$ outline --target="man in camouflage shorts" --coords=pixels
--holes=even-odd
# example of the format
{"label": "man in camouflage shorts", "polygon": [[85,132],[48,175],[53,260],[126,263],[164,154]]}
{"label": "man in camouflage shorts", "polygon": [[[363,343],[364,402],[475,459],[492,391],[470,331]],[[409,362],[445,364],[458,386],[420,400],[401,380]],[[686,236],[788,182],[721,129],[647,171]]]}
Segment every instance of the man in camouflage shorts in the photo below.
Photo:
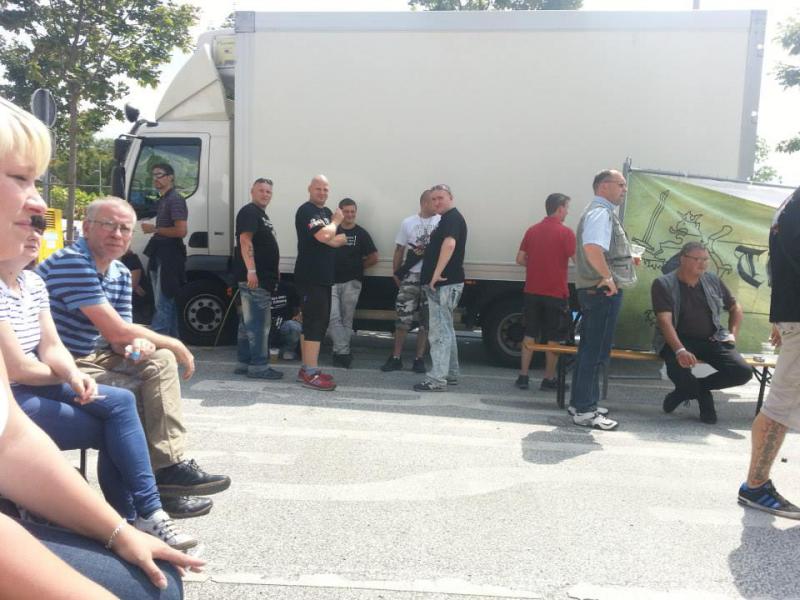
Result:
{"label": "man in camouflage shorts", "polygon": [[420,284],[420,273],[422,266],[422,257],[432,232],[438,224],[440,217],[434,209],[430,190],[425,190],[420,198],[420,212],[403,220],[396,239],[396,245],[393,257],[394,280],[398,287],[396,302],[396,313],[394,349],[392,354],[380,369],[385,372],[402,370],[401,352],[408,332],[415,320],[419,323],[415,357],[412,368],[415,373],[426,373],[426,368],[423,357],[427,342],[427,308],[426,295]]}

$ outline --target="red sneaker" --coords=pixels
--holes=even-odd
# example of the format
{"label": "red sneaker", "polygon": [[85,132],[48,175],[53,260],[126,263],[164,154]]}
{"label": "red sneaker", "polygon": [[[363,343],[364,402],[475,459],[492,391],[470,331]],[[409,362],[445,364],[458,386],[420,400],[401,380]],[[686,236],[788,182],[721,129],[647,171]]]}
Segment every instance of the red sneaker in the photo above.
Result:
{"label": "red sneaker", "polygon": [[330,375],[326,379],[322,373],[317,373],[313,375],[303,372],[302,375],[302,385],[307,388],[314,389],[321,391],[333,391],[336,387],[336,383]]}
{"label": "red sneaker", "polygon": [[[300,368],[297,375],[296,381],[302,383],[305,381],[304,376],[305,378],[305,373],[304,369]],[[322,373],[321,370],[318,374],[320,378],[324,380],[328,380],[333,381],[333,375]]]}

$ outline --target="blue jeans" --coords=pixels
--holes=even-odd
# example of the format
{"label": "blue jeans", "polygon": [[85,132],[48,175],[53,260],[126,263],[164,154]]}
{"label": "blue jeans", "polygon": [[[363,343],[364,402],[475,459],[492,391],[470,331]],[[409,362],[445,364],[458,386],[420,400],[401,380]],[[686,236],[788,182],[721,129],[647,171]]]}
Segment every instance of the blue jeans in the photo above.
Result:
{"label": "blue jeans", "polygon": [[166,591],[162,591],[155,587],[141,569],[127,562],[103,547],[101,543],[60,528],[27,522],[18,522],[51,551],[78,572],[118,597],[128,600],[179,600],[183,598],[182,580],[173,566],[163,561],[155,561],[166,577],[168,583]]}
{"label": "blue jeans", "polygon": [[245,282],[239,282],[238,285],[241,302],[241,310],[237,340],[237,352],[238,362],[243,366],[247,366],[250,373],[265,371],[269,368],[269,335],[271,324],[271,296],[270,292],[260,287],[250,289]]}
{"label": "blue jeans", "polygon": [[459,302],[463,289],[463,283],[438,286],[433,292],[427,284],[424,288],[427,297],[429,318],[429,333],[430,351],[432,363],[431,370],[426,374],[429,380],[438,385],[447,385],[447,377],[458,377],[459,373],[458,353],[456,336],[453,321],[453,313]]}
{"label": "blue jeans", "polygon": [[61,450],[94,448],[99,450],[98,467],[98,479],[105,498],[122,516],[131,521],[138,515],[147,517],[162,506],[151,466],[145,437],[137,411],[134,395],[129,390],[103,385],[98,385],[98,394],[106,395],[106,399],[98,399],[84,405],[74,403],[75,394],[67,384],[44,386],[14,385],[12,391],[18,404],[34,423],[50,436]]}
{"label": "blue jeans", "polygon": [[612,296],[607,296],[601,292],[595,293],[594,288],[578,289],[578,297],[582,313],[580,328],[580,342],[574,367],[571,391],[570,403],[579,413],[595,411],[600,397],[599,378],[601,367],[608,364],[616,325],[622,302],[623,290]]}
{"label": "blue jeans", "polygon": [[296,320],[290,319],[283,322],[280,327],[280,347],[281,353],[297,353],[302,331],[302,324]]}
{"label": "blue jeans", "polygon": [[164,295],[161,288],[161,267],[160,265],[152,272],[152,281],[154,297],[154,312],[151,323],[151,329],[162,334],[177,338],[179,338],[177,312],[177,308],[175,298],[169,298]]}

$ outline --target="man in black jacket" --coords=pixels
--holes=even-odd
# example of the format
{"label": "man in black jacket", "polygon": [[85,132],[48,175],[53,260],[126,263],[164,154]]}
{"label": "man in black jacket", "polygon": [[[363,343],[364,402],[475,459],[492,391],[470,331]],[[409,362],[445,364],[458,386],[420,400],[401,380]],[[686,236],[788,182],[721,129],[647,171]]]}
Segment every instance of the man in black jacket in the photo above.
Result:
{"label": "man in black jacket", "polygon": [[800,509],[779,494],[770,480],[770,470],[789,428],[800,430],[800,304],[798,300],[800,296],[800,187],[779,208],[770,231],[769,244],[771,279],[771,295],[770,320],[773,324],[771,338],[774,345],[782,347],[772,378],[770,392],[752,426],[752,449],[750,466],[746,482],[739,488],[738,499],[740,504],[788,518],[800,519]]}

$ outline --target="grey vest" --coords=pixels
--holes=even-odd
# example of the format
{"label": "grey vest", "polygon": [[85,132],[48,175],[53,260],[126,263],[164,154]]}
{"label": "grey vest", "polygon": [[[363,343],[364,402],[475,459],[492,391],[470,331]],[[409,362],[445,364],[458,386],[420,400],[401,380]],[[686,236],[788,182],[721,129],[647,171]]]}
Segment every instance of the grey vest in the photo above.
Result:
{"label": "grey vest", "polygon": [[[723,296],[721,281],[717,275],[706,272],[701,276],[700,281],[706,300],[711,312],[712,320],[715,330],[714,339],[721,340],[725,339],[729,334],[728,330],[721,325],[720,318],[723,308]],[[672,326],[677,329],[678,318],[680,313],[680,288],[676,270],[662,276],[657,279],[668,292],[672,299]],[[653,342],[653,348],[656,353],[660,353],[666,342],[660,328],[656,325]]]}
{"label": "grey vest", "polygon": [[578,289],[598,286],[603,276],[592,267],[587,258],[583,246],[583,231],[586,215],[592,210],[601,210],[606,212],[612,225],[612,233],[609,248],[604,254],[615,284],[620,288],[630,288],[636,284],[637,278],[631,254],[630,244],[621,223],[613,210],[604,205],[592,202],[587,208],[581,218],[576,232],[577,244],[575,260],[576,264],[576,273],[575,282]]}

